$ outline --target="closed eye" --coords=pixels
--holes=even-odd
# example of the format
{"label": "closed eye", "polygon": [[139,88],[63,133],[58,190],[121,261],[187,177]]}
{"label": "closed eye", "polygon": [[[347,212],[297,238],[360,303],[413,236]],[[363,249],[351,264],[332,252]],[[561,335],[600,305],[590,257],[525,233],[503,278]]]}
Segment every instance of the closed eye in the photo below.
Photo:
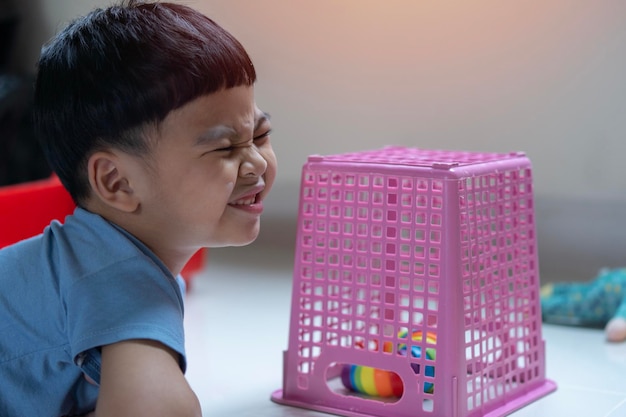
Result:
{"label": "closed eye", "polygon": [[229,147],[224,147],[216,149],[213,151],[220,152],[229,152],[233,150],[235,148],[232,146],[227,146]]}
{"label": "closed eye", "polygon": [[253,140],[255,141],[263,139],[267,137],[271,134],[272,130],[273,129],[270,129],[265,132],[259,135],[254,137]]}
{"label": "closed eye", "polygon": [[[267,131],[261,134],[254,137],[253,136],[253,141],[257,142],[269,137],[272,131],[273,130],[269,129]],[[232,145],[230,146],[226,146],[219,148],[215,149],[215,151],[221,152],[225,152],[232,151],[237,146]]]}

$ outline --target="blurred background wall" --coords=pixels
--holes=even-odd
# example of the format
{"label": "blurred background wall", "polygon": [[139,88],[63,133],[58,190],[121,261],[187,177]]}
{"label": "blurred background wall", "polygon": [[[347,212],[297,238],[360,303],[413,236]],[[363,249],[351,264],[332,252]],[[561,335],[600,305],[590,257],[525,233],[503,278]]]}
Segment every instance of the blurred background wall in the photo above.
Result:
{"label": "blurred background wall", "polygon": [[[280,163],[279,179],[268,207],[261,242],[293,244],[300,170],[308,154],[324,154],[381,147],[390,144],[437,148],[494,151],[525,151],[534,163],[537,220],[542,274],[549,279],[588,279],[602,266],[626,266],[626,174],[626,2],[619,0],[527,0],[523,1],[399,0],[186,0],[187,4],[200,9],[234,34],[246,46],[258,70],[257,103],[273,116],[274,134],[272,138]],[[19,70],[32,72],[41,44],[72,18],[110,2],[95,0],[21,0],[15,3],[21,19],[12,65]]]}

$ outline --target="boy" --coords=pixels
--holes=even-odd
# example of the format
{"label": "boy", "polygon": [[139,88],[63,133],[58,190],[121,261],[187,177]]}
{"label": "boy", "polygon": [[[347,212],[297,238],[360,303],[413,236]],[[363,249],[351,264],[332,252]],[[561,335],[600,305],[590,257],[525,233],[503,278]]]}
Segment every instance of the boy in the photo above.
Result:
{"label": "boy", "polygon": [[255,70],[243,47],[229,33],[201,14],[185,6],[167,3],[130,2],[95,11],[71,23],[41,51],[35,90],[35,121],[48,161],[79,207],[62,225],[54,222],[42,234],[0,251],[0,416],[17,416],[201,416],[199,402],[184,378],[183,309],[179,273],[187,261],[201,247],[248,244],[256,238],[264,200],[276,176],[276,159],[269,141],[270,119],[254,105]]}

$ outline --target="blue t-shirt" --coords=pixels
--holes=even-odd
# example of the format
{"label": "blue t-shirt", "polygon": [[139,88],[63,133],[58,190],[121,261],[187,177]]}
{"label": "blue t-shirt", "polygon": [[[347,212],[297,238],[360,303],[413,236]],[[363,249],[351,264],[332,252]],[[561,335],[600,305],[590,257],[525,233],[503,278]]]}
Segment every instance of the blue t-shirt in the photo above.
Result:
{"label": "blue t-shirt", "polygon": [[82,414],[94,409],[99,387],[85,381],[84,372],[97,381],[99,377],[99,347],[124,340],[135,339],[157,340],[180,354],[180,368],[185,371],[182,280],[173,276],[148,248],[132,236],[99,216],[78,208],[62,225],[55,221],[40,235],[0,250],[0,417],[22,416],[53,417]]}

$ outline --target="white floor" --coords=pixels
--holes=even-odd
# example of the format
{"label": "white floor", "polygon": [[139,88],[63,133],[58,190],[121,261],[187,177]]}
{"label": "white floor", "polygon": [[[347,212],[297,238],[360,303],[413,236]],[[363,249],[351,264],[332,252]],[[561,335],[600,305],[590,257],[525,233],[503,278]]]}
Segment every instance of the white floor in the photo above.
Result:
{"label": "white floor", "polygon": [[[323,416],[327,414],[278,405],[270,401],[270,394],[282,385],[282,352],[287,346],[291,290],[292,254],[276,249],[263,249],[254,245],[247,248],[218,249],[210,252],[207,270],[194,278],[186,302],[186,331],[188,358],[187,378],[201,401],[204,417],[280,417]],[[626,344],[607,344],[601,330],[585,329],[545,325],[543,333],[547,346],[547,376],[558,384],[557,391],[512,414],[516,417],[626,417]]]}

